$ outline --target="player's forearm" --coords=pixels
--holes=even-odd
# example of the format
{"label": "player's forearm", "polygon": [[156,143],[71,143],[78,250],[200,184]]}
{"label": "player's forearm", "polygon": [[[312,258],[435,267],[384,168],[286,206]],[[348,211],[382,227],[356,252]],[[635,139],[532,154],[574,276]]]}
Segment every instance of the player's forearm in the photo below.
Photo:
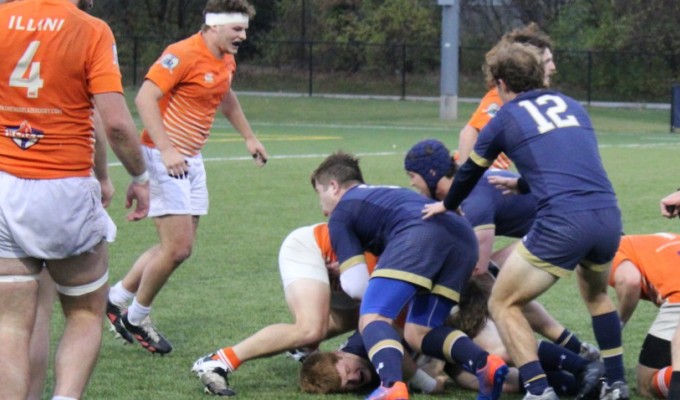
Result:
{"label": "player's forearm", "polygon": [[458,155],[459,155],[458,164],[462,164],[466,162],[477,140],[479,132],[473,127],[469,125],[465,125],[460,132],[459,136]]}
{"label": "player's forearm", "polygon": [[241,111],[240,113],[230,114],[227,118],[244,140],[252,139],[256,137],[253,131],[244,114]]}
{"label": "player's forearm", "polygon": [[161,111],[157,100],[151,97],[138,95],[135,101],[137,106],[138,112],[145,128],[158,150],[162,152],[171,148],[174,148],[170,139],[166,132],[163,124]]}
{"label": "player's forearm", "polygon": [[232,125],[243,138],[245,140],[246,140],[256,137],[250,125],[234,92],[230,90],[226,95],[221,105],[221,111],[225,117],[229,120]]}
{"label": "player's forearm", "polygon": [[482,176],[486,169],[475,164],[472,160],[468,159],[461,167],[456,176],[452,185],[443,203],[447,210],[456,210],[473,189],[478,181]]}
{"label": "player's forearm", "polygon": [[146,170],[146,165],[141,150],[141,144],[134,123],[121,93],[104,93],[94,95],[95,104],[100,115],[103,128],[106,133],[109,144],[112,149],[118,158],[130,175],[135,176],[143,174]]}
{"label": "player's forearm", "polygon": [[108,179],[107,150],[107,142],[105,130],[99,114],[95,111],[93,117],[94,123],[95,143],[94,166],[94,173],[96,178],[100,181]]}
{"label": "player's forearm", "polygon": [[110,146],[126,170],[131,176],[135,177],[143,175],[146,171],[146,164],[141,149],[141,144],[136,134],[125,136],[114,134],[114,139],[109,135]]}
{"label": "player's forearm", "polygon": [[484,274],[488,272],[488,267],[493,251],[493,245],[495,237],[495,229],[476,229],[475,234],[477,238],[479,246],[479,254],[478,261],[473,271],[473,276]]}
{"label": "player's forearm", "polygon": [[628,322],[637,306],[640,298],[640,291],[639,287],[633,287],[630,285],[617,285],[616,290],[618,301],[618,310],[620,318],[623,324]]}

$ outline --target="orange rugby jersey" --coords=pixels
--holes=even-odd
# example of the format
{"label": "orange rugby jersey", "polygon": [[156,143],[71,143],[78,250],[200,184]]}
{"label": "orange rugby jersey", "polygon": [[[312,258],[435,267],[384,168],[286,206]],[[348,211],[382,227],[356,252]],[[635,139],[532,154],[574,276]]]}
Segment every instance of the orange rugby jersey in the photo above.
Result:
{"label": "orange rugby jersey", "polygon": [[[478,132],[482,130],[500,109],[503,103],[496,87],[488,91],[481,101],[479,105],[468,122],[469,125],[475,128]],[[491,167],[508,170],[512,164],[511,160],[503,153],[500,153],[496,160],[495,159]]]}
{"label": "orange rugby jersey", "polygon": [[[164,94],[159,103],[165,130],[174,147],[181,153],[188,156],[193,156],[199,153],[207,141],[218,106],[226,93],[230,90],[232,78],[237,66],[233,55],[228,54],[219,59],[210,52],[200,32],[186,39],[168,46],[158,60],[150,69],[145,78],[157,85]],[[142,135],[142,142],[149,147],[154,147],[154,143],[145,129]]]}
{"label": "orange rugby jersey", "polygon": [[[314,230],[314,237],[322,253],[324,259],[328,262],[333,261],[337,261],[337,257],[332,249],[331,244],[328,227],[326,223],[315,225]],[[377,263],[377,257],[371,253],[367,252],[364,254],[369,273],[370,275],[373,272]]]}
{"label": "orange rugby jersey", "polygon": [[[325,261],[336,261],[337,258],[331,247],[331,243],[327,223],[318,224],[314,229],[314,233],[315,239],[321,250]],[[364,255],[369,273],[370,276],[375,269],[378,259],[376,256],[369,252],[365,252]],[[408,308],[408,304],[399,315],[395,321],[395,325],[403,329],[405,325]],[[330,285],[333,289],[333,284]]]}
{"label": "orange rugby jersey", "polygon": [[622,237],[620,245],[612,264],[609,281],[610,285],[614,286],[614,273],[623,261],[629,260],[637,267],[641,274],[641,298],[648,300],[659,306],[666,301],[673,303],[680,303],[680,235],[672,233],[658,233],[647,235],[627,235]]}
{"label": "orange rugby jersey", "polygon": [[121,75],[118,67],[114,37],[106,23],[79,10],[69,0],[24,0],[5,4],[0,9],[0,52],[3,60],[0,67],[0,170],[24,179],[50,179],[79,176],[88,176],[93,165],[94,142],[91,95],[112,92],[122,93]]}

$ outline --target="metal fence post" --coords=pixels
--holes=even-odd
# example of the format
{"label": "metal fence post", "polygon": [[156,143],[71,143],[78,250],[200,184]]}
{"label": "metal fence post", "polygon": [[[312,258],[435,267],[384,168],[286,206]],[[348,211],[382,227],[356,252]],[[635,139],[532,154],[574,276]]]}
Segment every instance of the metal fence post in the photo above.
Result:
{"label": "metal fence post", "polygon": [[134,35],[133,40],[133,80],[132,85],[133,87],[137,87],[137,80],[138,58],[138,37]]}
{"label": "metal fence post", "polygon": [[588,60],[587,71],[587,103],[589,107],[591,105],[592,95],[592,51],[588,51],[588,55],[587,60]]}
{"label": "metal fence post", "polygon": [[406,45],[403,41],[402,44],[402,52],[401,85],[401,100],[405,100],[406,92]]}
{"label": "metal fence post", "polygon": [[458,116],[458,86],[459,64],[458,54],[459,50],[460,10],[460,0],[438,0],[438,4],[442,7],[441,37],[440,86],[440,120],[456,120]]}
{"label": "metal fence post", "polygon": [[680,84],[673,84],[671,90],[671,111],[670,132],[674,133],[676,128],[680,127]]}
{"label": "metal fence post", "polygon": [[309,47],[308,68],[308,96],[311,97],[313,96],[313,41],[308,41]]}

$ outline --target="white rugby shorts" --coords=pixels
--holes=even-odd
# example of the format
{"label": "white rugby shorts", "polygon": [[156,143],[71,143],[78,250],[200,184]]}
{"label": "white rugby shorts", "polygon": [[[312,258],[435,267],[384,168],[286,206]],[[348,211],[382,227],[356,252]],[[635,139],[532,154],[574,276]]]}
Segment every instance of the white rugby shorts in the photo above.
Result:
{"label": "white rugby shorts", "polygon": [[330,285],[328,274],[322,254],[314,236],[314,225],[297,228],[291,232],[284,240],[280,248],[279,257],[279,269],[284,289],[294,281],[305,278],[317,280],[317,281]]}
{"label": "white rugby shorts", "polygon": [[107,222],[106,238],[107,242],[111,243],[115,241],[117,234],[117,227],[115,223],[111,218],[109,214],[105,210]]}
{"label": "white rugby shorts", "polygon": [[659,311],[656,318],[652,324],[648,332],[651,335],[655,336],[664,340],[671,341],[680,320],[680,303],[670,303],[666,302],[660,306]]}
{"label": "white rugby shorts", "polygon": [[[282,283],[285,291],[287,286],[296,281],[302,279],[312,279],[330,285],[328,271],[320,248],[316,241],[314,234],[314,228],[316,224],[295,229],[284,240],[281,246],[279,254],[279,267]],[[338,309],[353,309],[358,307],[358,303],[350,298],[348,295],[341,291],[331,291],[331,308]]]}
{"label": "white rugby shorts", "polygon": [[209,204],[205,169],[201,154],[191,157],[185,155],[189,168],[188,178],[179,179],[169,176],[168,172],[162,161],[159,149],[142,146],[150,178],[150,208],[148,216],[153,217],[168,215],[207,215]]}
{"label": "white rugby shorts", "polygon": [[98,181],[92,177],[79,177],[59,179],[22,179],[0,171],[0,258],[20,258],[31,257],[40,259],[51,260],[73,257],[90,250],[104,239],[110,231],[109,218],[101,203],[101,190]]}

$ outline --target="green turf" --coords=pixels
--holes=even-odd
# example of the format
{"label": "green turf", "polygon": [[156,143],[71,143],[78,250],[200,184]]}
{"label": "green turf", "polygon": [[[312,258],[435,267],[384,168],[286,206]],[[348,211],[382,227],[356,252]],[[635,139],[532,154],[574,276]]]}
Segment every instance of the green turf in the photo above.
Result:
{"label": "green turf", "polygon": [[[101,357],[85,397],[89,399],[202,399],[201,385],[189,371],[194,359],[219,347],[235,343],[269,323],[291,321],[283,298],[277,267],[278,248],[285,235],[296,227],[324,220],[308,176],[325,154],[340,149],[364,154],[361,161],[366,180],[370,183],[408,185],[401,158],[411,145],[422,138],[437,137],[455,149],[458,133],[475,105],[460,104],[459,121],[440,121],[438,102],[240,96],[242,106],[272,158],[264,169],[256,168],[239,138],[222,117],[217,121],[205,152],[211,203],[209,216],[202,217],[193,256],[179,268],[155,301],[153,315],[159,329],[171,340],[176,349],[166,357],[152,356],[137,345],[124,346],[105,331]],[[658,200],[680,185],[677,174],[680,136],[668,134],[668,111],[590,109],[602,148],[602,157],[618,193],[627,233],[646,233],[678,229],[678,222],[659,217]],[[325,397],[300,394],[296,382],[298,365],[282,355],[246,363],[230,379],[240,399],[312,399]],[[117,241],[110,248],[111,282],[121,278],[139,255],[158,240],[150,219],[135,223],[124,222],[123,196],[129,179],[119,165],[110,169],[117,191],[110,213],[119,226]],[[586,340],[594,343],[589,318],[578,296],[574,277],[561,281],[541,299],[555,316]],[[641,304],[624,332],[625,357],[629,382],[635,387],[634,370],[642,339],[656,312],[650,304]],[[452,390],[445,398],[473,398],[475,393]],[[340,339],[323,344],[324,349],[335,349]],[[53,323],[59,332],[62,322],[58,312]],[[332,398],[356,398],[354,394]],[[520,396],[504,396],[516,400]]]}

